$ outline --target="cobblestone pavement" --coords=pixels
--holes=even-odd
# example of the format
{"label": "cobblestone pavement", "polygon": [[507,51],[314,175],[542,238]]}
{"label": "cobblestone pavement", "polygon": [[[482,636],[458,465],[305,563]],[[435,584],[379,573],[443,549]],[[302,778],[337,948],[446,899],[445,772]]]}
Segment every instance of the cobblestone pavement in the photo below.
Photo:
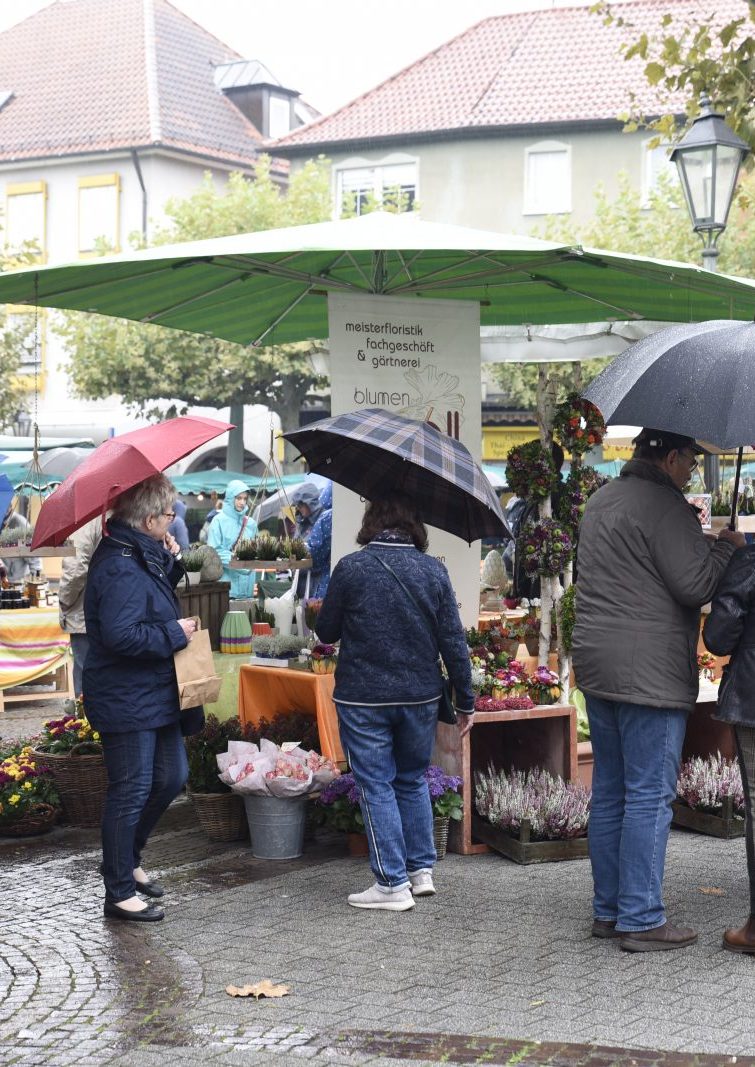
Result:
{"label": "cobblestone pavement", "polygon": [[[398,1064],[474,1063],[601,1067],[755,1064],[755,958],[733,956],[721,949],[722,928],[743,919],[747,900],[744,845],[675,831],[667,863],[667,901],[671,917],[696,925],[701,943],[683,952],[633,955],[589,936],[590,865],[585,861],[519,867],[494,855],[466,858],[449,855],[437,868],[438,895],[401,914],[366,913],[347,908],[344,896],[370,881],[365,861],[348,858],[340,837],[319,837],[300,860],[275,864],[253,859],[246,844],[210,845],[195,823],[191,806],[183,797],[167,813],[149,847],[145,866],[166,885],[166,921],[151,927],[103,921],[97,832],[61,828],[34,840],[0,839],[0,1064],[153,1067],[213,1064]],[[278,1000],[231,999],[224,988],[267,978],[290,985],[292,995]],[[0,718],[0,734],[28,735],[56,708],[14,709]]]}

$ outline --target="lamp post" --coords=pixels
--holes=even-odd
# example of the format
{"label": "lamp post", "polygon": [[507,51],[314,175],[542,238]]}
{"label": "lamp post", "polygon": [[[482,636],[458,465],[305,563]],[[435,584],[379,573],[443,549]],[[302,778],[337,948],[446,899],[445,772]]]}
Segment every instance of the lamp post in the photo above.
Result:
{"label": "lamp post", "polygon": [[[717,242],[726,225],[741,165],[750,151],[749,145],[735,134],[725,123],[723,114],[712,110],[708,96],[704,94],[700,101],[700,113],[671,153],[670,158],[676,164],[694,231],[700,234],[703,244],[702,256],[704,268],[716,272],[719,252]],[[711,491],[719,488],[718,460],[707,454],[704,460],[705,485]]]}

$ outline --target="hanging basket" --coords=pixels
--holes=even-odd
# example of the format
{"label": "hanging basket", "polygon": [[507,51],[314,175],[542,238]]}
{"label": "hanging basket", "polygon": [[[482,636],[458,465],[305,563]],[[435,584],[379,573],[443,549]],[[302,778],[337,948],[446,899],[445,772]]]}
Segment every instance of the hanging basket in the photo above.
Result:
{"label": "hanging basket", "polygon": [[75,746],[69,753],[54,754],[38,750],[31,750],[36,765],[46,767],[54,781],[62,803],[65,819],[70,825],[80,827],[98,827],[101,823],[108,783],[103,754],[78,754]]}
{"label": "hanging basket", "polygon": [[448,816],[435,816],[433,820],[433,836],[437,860],[442,860],[446,856],[450,821]]}
{"label": "hanging basket", "polygon": [[20,837],[35,836],[50,832],[57,818],[58,809],[48,804],[40,803],[19,818],[13,821],[0,822],[0,836],[13,837]]}
{"label": "hanging basket", "polygon": [[243,840],[248,836],[248,826],[242,797],[230,791],[221,793],[194,793],[187,789],[188,795],[193,805],[200,825],[211,841],[224,842]]}

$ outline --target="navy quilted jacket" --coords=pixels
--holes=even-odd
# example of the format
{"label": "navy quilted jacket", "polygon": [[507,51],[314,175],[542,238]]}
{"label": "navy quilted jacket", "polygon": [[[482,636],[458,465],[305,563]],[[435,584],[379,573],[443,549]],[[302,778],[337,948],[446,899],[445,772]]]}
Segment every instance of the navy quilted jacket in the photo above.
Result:
{"label": "navy quilted jacket", "polygon": [[180,564],[154,539],[118,521],[112,520],[108,526],[110,535],[102,539],[94,554],[90,565],[85,595],[86,632],[89,644],[83,675],[83,688],[86,714],[93,726],[101,732],[128,732],[155,728],[179,722],[179,705],[173,653],[187,645],[187,638],[178,623],[180,608],[172,587],[184,573]]}
{"label": "navy quilted jacket", "polygon": [[[431,702],[440,696],[441,676],[437,660],[439,650],[455,689],[455,703],[459,711],[472,712],[474,704],[469,654],[456,600],[447,571],[439,561],[417,550],[409,540],[399,542],[376,539],[363,549],[342,558],[333,571],[316,627],[318,638],[328,643],[341,640],[335,679],[335,701],[360,705],[400,705]],[[434,622],[433,630],[391,574],[374,558],[377,554],[394,570]]]}

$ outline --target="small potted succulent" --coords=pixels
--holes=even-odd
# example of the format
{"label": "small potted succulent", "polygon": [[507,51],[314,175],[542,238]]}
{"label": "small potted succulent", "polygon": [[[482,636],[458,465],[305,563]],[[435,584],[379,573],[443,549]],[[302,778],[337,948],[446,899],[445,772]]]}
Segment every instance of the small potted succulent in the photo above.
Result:
{"label": "small potted succulent", "polygon": [[201,573],[205,560],[204,552],[190,547],[182,553],[182,561],[190,585],[196,585],[200,583],[201,579]]}
{"label": "small potted succulent", "polygon": [[313,672],[319,674],[325,674],[332,673],[336,670],[337,656],[337,650],[334,645],[318,643],[312,649],[310,653],[310,667]]}

